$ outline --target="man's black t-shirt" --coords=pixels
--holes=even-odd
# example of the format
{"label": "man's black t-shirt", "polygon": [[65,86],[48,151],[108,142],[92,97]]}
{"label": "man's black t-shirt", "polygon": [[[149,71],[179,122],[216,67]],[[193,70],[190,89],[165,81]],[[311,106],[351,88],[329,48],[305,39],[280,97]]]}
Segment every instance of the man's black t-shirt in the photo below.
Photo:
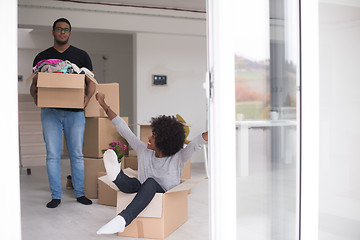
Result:
{"label": "man's black t-shirt", "polygon": [[38,62],[42,60],[51,59],[59,59],[64,61],[67,60],[75,64],[80,68],[84,67],[90,70],[91,71],[93,71],[92,63],[90,58],[88,54],[85,51],[70,45],[65,51],[61,53],[57,51],[54,47],[51,47],[39,53],[35,58],[33,62],[33,67],[35,67]]}

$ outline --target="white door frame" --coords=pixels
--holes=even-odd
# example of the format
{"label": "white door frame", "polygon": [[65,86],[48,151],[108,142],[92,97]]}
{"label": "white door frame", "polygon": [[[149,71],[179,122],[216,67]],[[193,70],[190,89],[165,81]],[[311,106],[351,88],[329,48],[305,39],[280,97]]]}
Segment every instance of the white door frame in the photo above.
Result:
{"label": "white door frame", "polygon": [[232,12],[233,0],[210,0],[207,7],[208,21],[208,67],[211,76],[210,79],[209,128],[210,132],[209,138],[210,186],[210,232],[211,239],[236,239],[236,166],[235,145],[236,141],[235,134],[235,110],[234,71],[234,57],[233,38],[229,37],[233,33],[232,28]]}
{"label": "white door frame", "polygon": [[302,0],[300,3],[300,30],[301,34],[300,40],[301,49],[300,53],[301,57],[301,115],[300,119],[301,145],[301,171],[300,222],[300,238],[304,240],[309,239],[318,240],[319,188],[319,36],[319,25],[318,0]]}
{"label": "white door frame", "polygon": [[[236,173],[235,140],[234,61],[232,30],[232,18],[234,2],[230,0],[209,0],[207,12],[208,16],[208,68],[211,76],[210,87],[209,122],[210,138],[209,142],[210,180],[210,230],[211,239],[236,239]],[[318,239],[318,201],[319,191],[318,187],[319,177],[319,78],[318,43],[318,0],[299,0],[300,6],[300,56],[300,72],[301,82],[299,87],[300,93],[298,99],[299,107],[298,119],[299,133],[300,167],[301,171],[300,200],[300,230],[299,239]]]}
{"label": "white door frame", "polygon": [[0,182],[0,187],[2,192],[7,195],[0,198],[0,209],[3,222],[0,233],[1,239],[21,239],[20,196],[19,163],[19,146],[18,123],[18,116],[17,65],[17,1],[1,1],[0,6],[2,13],[0,16],[0,20],[3,24],[3,32],[5,34],[0,41],[1,51],[3,56],[0,60],[1,66],[5,66],[2,75],[1,108],[2,114],[0,120],[0,131],[2,140],[0,146],[0,150],[2,154],[2,172]]}

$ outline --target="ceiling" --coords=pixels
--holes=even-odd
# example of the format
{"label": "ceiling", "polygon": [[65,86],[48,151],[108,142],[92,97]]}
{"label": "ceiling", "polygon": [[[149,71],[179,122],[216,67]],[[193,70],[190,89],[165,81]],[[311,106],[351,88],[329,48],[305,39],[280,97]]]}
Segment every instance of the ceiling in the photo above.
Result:
{"label": "ceiling", "polygon": [[168,9],[182,11],[205,12],[206,12],[206,0],[59,0],[62,1],[84,3],[98,4],[105,5],[115,5],[121,6],[125,5],[131,7],[136,7],[155,8]]}

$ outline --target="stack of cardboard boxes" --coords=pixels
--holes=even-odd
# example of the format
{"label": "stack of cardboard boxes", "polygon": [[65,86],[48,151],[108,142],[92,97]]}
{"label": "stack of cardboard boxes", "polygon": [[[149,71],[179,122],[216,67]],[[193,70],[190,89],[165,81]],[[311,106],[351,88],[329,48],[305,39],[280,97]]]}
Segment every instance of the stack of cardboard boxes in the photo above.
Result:
{"label": "stack of cardboard boxes", "polygon": [[[127,141],[119,135],[115,127],[104,111],[98,103],[94,94],[90,100],[88,105],[85,109],[85,115],[86,119],[84,137],[84,145],[83,149],[85,170],[85,180],[84,184],[85,190],[85,195],[89,198],[98,198],[98,190],[97,181],[99,172],[105,172],[102,150],[109,148],[109,143],[118,141],[122,144],[128,145]],[[96,84],[96,91],[104,93],[106,97],[106,102],[117,115],[119,115],[119,83],[108,83],[106,84]],[[128,155],[128,148],[122,152],[123,154]],[[128,117],[123,117],[123,118],[128,124]]]}

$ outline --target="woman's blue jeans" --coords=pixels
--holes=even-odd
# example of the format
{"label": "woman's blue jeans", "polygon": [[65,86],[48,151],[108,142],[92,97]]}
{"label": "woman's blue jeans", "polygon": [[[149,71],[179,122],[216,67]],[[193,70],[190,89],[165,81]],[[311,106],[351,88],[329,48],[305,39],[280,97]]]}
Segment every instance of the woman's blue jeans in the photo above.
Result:
{"label": "woman's blue jeans", "polygon": [[133,193],[138,192],[134,198],[128,206],[121,212],[118,214],[125,219],[126,225],[127,226],[141,213],[152,200],[156,193],[163,193],[165,192],[161,186],[152,178],[148,178],[142,185],[137,178],[130,178],[121,170],[117,177],[113,182],[119,189],[121,191],[125,193]]}
{"label": "woman's blue jeans", "polygon": [[46,164],[52,199],[61,199],[62,192],[61,177],[61,164],[60,164],[62,148],[62,135],[63,131],[66,140],[66,144],[70,159],[71,165],[72,184],[73,184],[76,197],[84,196],[84,162],[82,150],[83,148],[83,140],[85,125],[85,117],[83,111],[72,111],[50,108],[41,108],[41,118],[43,131],[43,135],[46,146],[47,157],[46,158]]}

